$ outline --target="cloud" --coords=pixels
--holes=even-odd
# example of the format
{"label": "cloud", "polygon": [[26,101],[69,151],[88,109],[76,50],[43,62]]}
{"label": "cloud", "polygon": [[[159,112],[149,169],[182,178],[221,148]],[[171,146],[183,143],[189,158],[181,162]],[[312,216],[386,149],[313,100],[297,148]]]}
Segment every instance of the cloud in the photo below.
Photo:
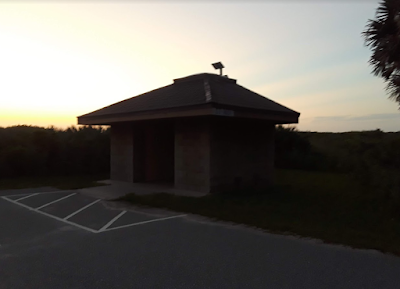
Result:
{"label": "cloud", "polygon": [[328,122],[335,121],[345,121],[349,119],[351,117],[349,116],[316,116],[318,117],[314,117],[312,121],[314,123]]}
{"label": "cloud", "polygon": [[400,120],[400,113],[383,113],[379,114],[372,114],[357,116],[341,115],[343,116],[318,116],[313,118],[312,122],[317,123],[323,122],[340,121],[347,121],[345,122],[354,121],[374,121],[385,120],[389,120],[393,119]]}
{"label": "cloud", "polygon": [[400,119],[400,113],[385,113],[383,114],[371,114],[362,116],[352,117],[351,120],[385,120],[396,119]]}
{"label": "cloud", "polygon": [[400,131],[400,113],[380,113],[378,114],[352,115],[340,115],[320,116],[302,119],[298,125],[300,130],[307,131],[343,132],[348,131],[359,131],[380,129],[387,132],[390,131]]}

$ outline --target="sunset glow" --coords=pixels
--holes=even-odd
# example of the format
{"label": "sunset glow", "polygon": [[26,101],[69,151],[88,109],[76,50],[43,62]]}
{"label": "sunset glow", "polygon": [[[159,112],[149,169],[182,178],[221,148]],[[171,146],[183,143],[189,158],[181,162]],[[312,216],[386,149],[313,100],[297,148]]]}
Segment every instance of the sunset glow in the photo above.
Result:
{"label": "sunset glow", "polygon": [[400,131],[400,115],[397,104],[387,98],[383,82],[372,74],[367,62],[371,53],[364,45],[361,34],[368,19],[373,19],[379,0],[346,2],[304,2],[284,1],[280,3],[271,1],[246,3],[242,2],[227,3],[195,2],[188,4],[181,2],[138,2],[134,1],[66,3],[34,2],[4,2],[0,4],[0,127],[20,124],[63,127],[76,125],[76,117],[129,97],[170,84],[173,79],[201,72],[216,73],[210,64],[221,60],[227,68],[223,72],[237,80],[239,84],[301,113],[298,129],[316,131],[340,131],[381,129],[385,131]]}

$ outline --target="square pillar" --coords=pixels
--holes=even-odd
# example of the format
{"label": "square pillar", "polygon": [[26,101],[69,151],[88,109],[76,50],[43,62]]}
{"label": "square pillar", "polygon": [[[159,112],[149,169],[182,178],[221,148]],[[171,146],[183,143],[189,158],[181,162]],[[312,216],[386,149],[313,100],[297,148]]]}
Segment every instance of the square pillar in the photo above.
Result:
{"label": "square pillar", "polygon": [[111,143],[110,176],[111,180],[123,181],[128,182],[133,182],[133,130],[131,125],[111,125]]}
{"label": "square pillar", "polygon": [[174,180],[175,188],[179,189],[199,191],[208,193],[210,189],[210,140],[208,120],[203,118],[191,118],[189,119],[177,119],[175,123],[175,169]]}

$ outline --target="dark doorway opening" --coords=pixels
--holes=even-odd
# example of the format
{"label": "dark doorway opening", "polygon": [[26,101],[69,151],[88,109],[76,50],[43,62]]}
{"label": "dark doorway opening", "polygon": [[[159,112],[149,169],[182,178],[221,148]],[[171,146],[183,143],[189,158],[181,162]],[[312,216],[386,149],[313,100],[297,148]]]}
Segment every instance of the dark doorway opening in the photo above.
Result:
{"label": "dark doorway opening", "polygon": [[134,151],[133,155],[134,161],[134,166],[133,170],[134,174],[134,182],[168,183],[174,183],[174,141],[175,137],[174,122],[165,120],[163,121],[157,121],[145,122],[135,125],[134,132]]}

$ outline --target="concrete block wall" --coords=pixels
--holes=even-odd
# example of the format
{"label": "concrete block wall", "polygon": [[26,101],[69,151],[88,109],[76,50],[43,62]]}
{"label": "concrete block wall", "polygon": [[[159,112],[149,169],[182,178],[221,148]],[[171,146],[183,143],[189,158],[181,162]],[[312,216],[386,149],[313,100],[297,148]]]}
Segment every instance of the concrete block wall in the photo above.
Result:
{"label": "concrete block wall", "polygon": [[188,118],[186,119],[176,119],[175,124],[175,172],[174,176],[175,182],[175,187],[178,189],[192,190],[204,192],[209,192],[210,186],[210,139],[208,119],[202,118]]}
{"label": "concrete block wall", "polygon": [[124,181],[129,182],[133,182],[133,129],[131,125],[111,125],[111,143],[110,176],[111,180]]}
{"label": "concrete block wall", "polygon": [[211,151],[210,186],[210,192],[220,192],[238,189],[263,189],[273,182],[274,154],[274,135],[275,125],[264,121],[226,118],[214,118],[210,124],[211,132]]}

